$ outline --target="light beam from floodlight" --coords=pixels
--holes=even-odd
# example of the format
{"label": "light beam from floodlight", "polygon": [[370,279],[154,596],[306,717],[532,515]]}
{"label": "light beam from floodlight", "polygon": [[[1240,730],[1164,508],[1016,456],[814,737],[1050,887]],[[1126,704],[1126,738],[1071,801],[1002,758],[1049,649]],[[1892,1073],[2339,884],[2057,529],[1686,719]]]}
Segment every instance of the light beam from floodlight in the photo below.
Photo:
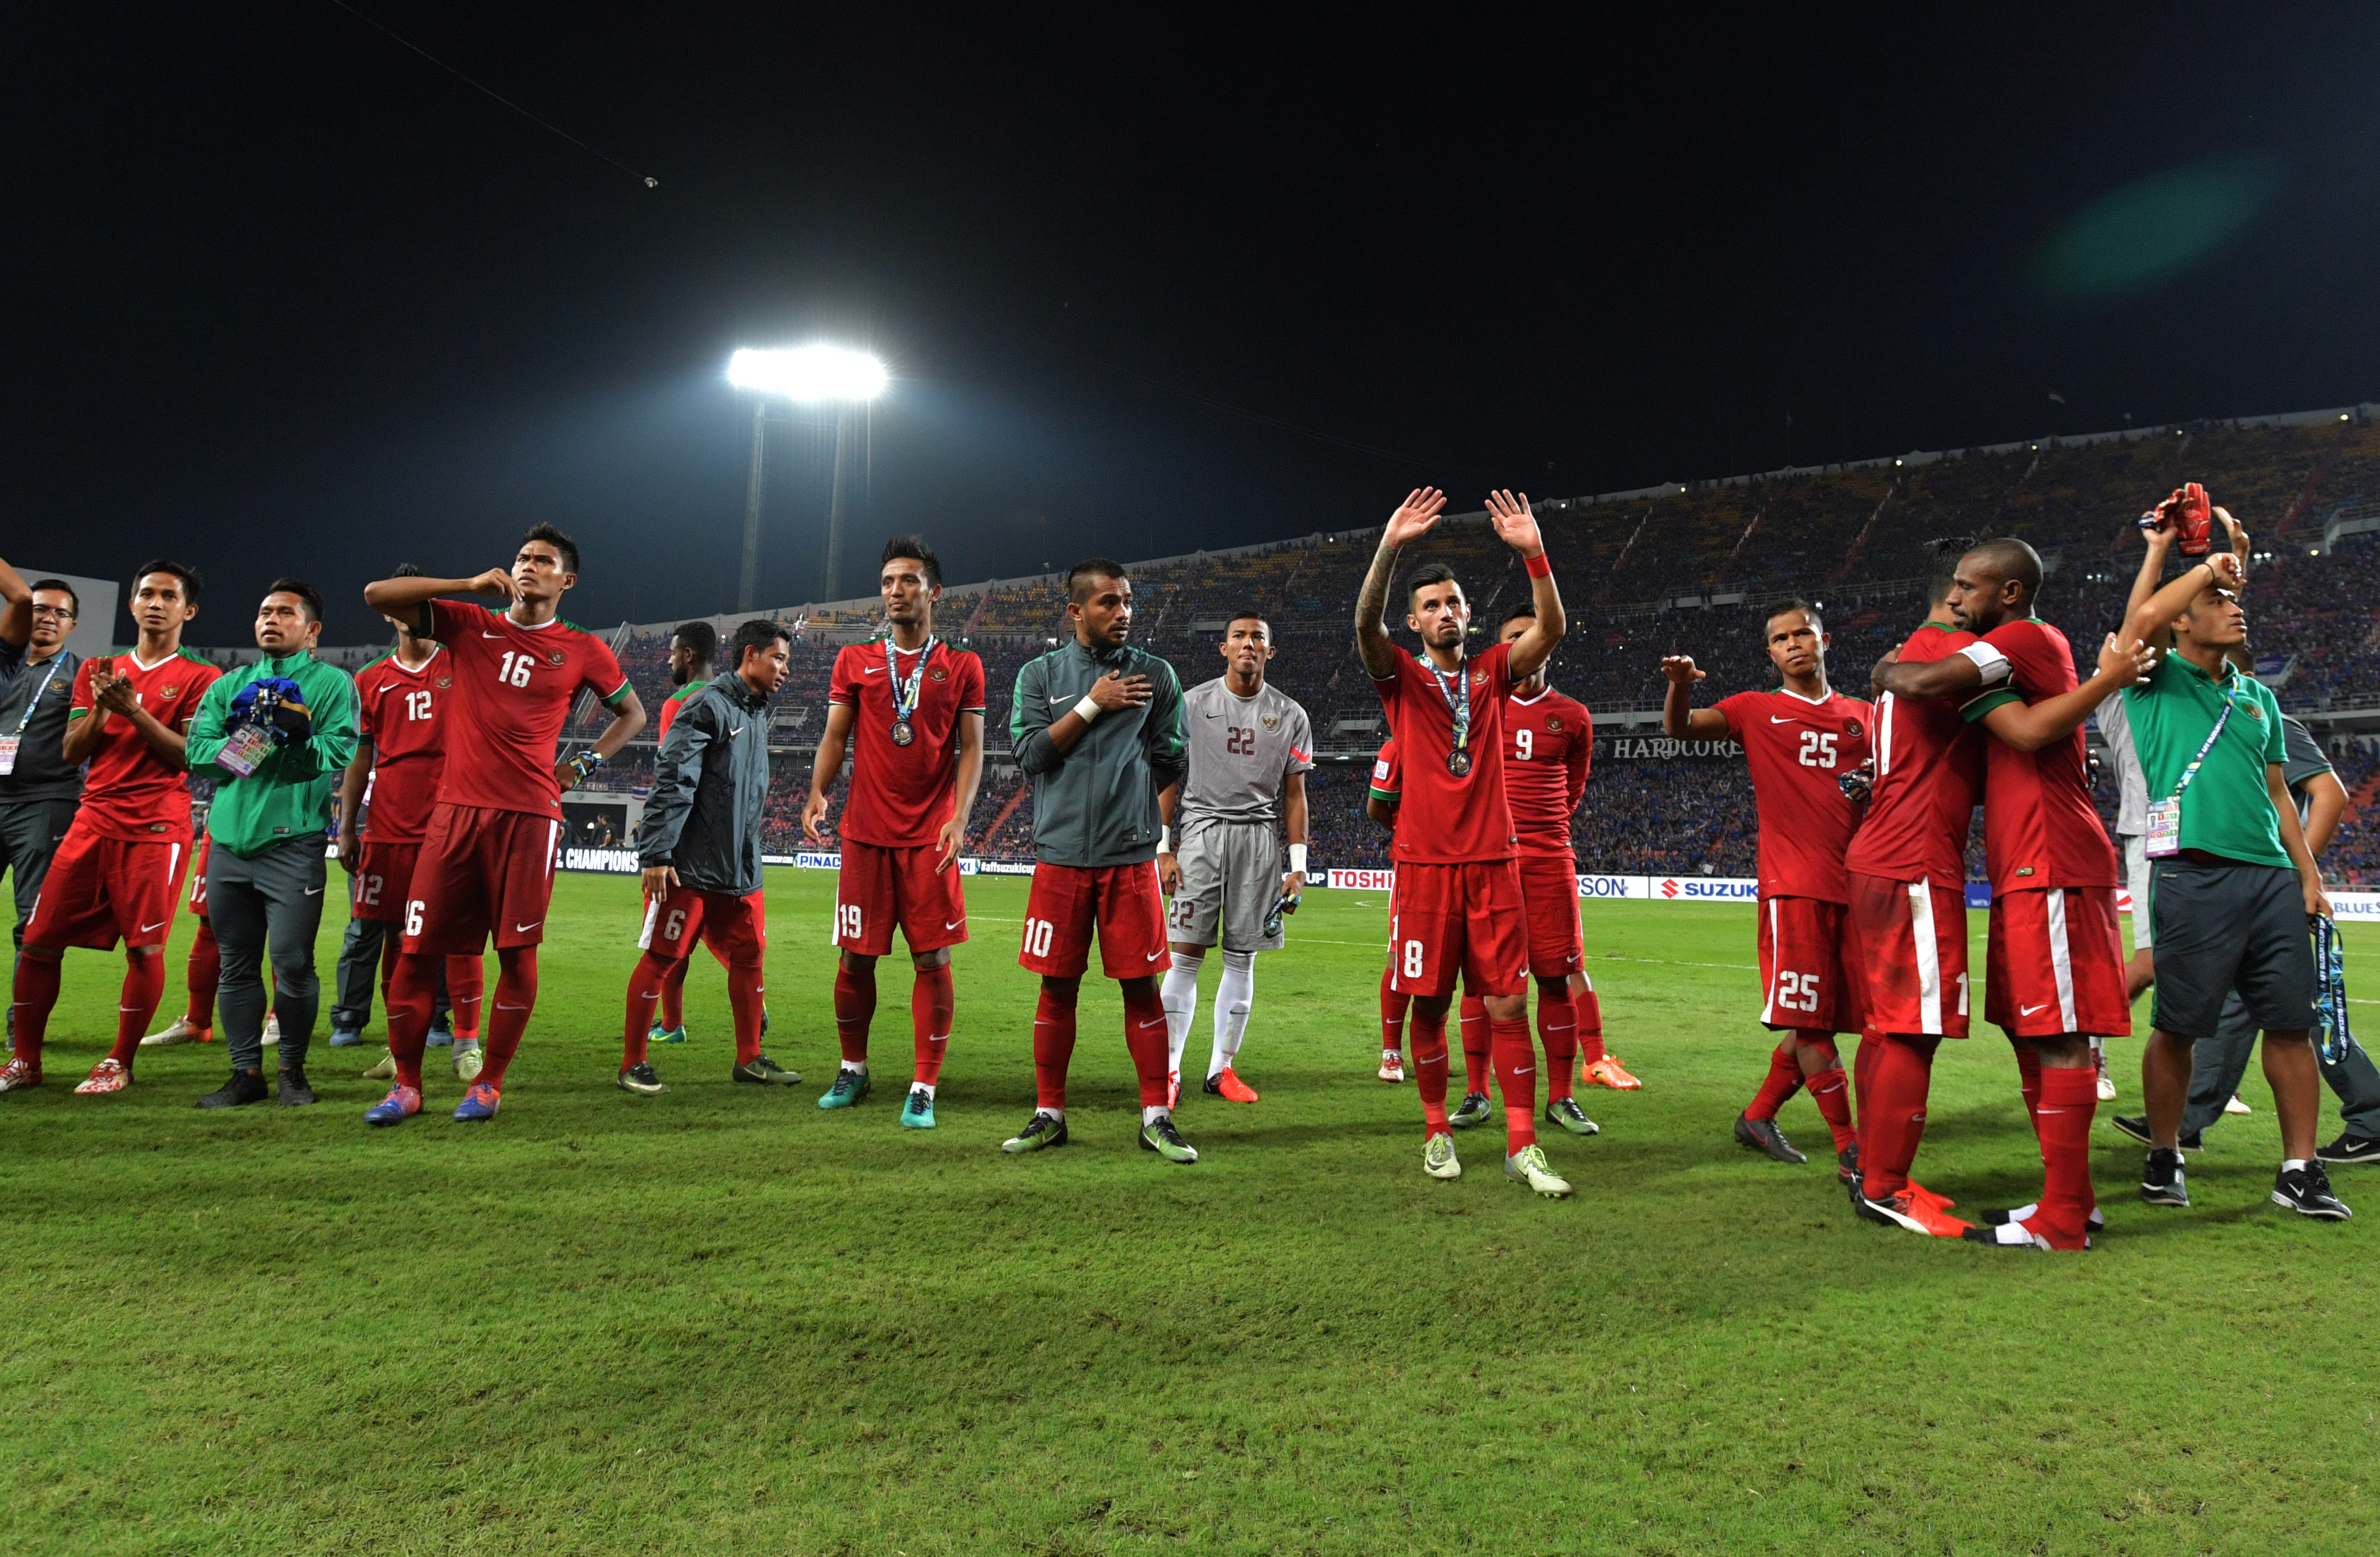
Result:
{"label": "light beam from floodlight", "polygon": [[733,353],[728,368],[729,380],[736,388],[784,396],[804,403],[871,400],[885,391],[890,377],[882,362],[871,354],[827,345],[817,344],[790,348],[743,348]]}
{"label": "light beam from floodlight", "polygon": [[[837,589],[847,482],[845,467],[851,444],[853,407],[865,407],[888,388],[890,373],[873,354],[821,343],[789,348],[742,348],[733,352],[726,372],[732,386],[761,395],[779,395],[802,404],[833,404],[836,407],[835,461],[828,521],[823,588],[830,598]],[[765,471],[766,398],[756,404],[739,583],[738,610],[757,610]]]}

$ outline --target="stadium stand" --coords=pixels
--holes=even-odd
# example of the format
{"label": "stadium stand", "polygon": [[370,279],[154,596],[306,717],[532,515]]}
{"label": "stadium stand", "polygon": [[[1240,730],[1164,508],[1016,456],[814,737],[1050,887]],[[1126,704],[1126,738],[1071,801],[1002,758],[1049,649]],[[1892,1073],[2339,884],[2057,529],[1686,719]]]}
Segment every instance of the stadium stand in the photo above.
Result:
{"label": "stadium stand", "polygon": [[[1663,653],[1691,652],[1710,675],[1702,701],[1772,680],[1758,632],[1767,607],[1797,593],[1824,606],[1837,685],[1864,696],[1866,669],[1915,622],[1922,543],[1943,535],[2015,534],[2035,545],[2052,569],[2044,608],[2086,658],[2118,619],[2137,562],[2134,517],[2183,480],[2200,480],[2252,534],[2258,554],[2248,602],[2260,675],[2329,742],[2354,790],[2380,758],[2380,406],[2149,428],[1795,469],[1536,504],[1572,618],[1553,679],[1596,712],[1599,736],[1657,736]],[[1354,652],[1348,617],[1378,531],[1371,528],[1132,565],[1138,607],[1134,639],[1173,662],[1186,686],[1220,673],[1216,644],[1231,613],[1266,612],[1281,646],[1271,679],[1309,710],[1323,760],[1309,787],[1318,864],[1384,864],[1385,838],[1363,812],[1366,762],[1382,736],[1378,700]],[[1575,831],[1583,869],[1749,875],[1753,815],[1742,764],[1706,758],[1617,760],[1603,742]],[[942,626],[985,661],[990,761],[969,846],[989,858],[1030,856],[1031,798],[1017,798],[1005,727],[1018,668],[1066,633],[1061,580],[1050,576],[953,589]],[[771,849],[791,851],[836,649],[877,626],[863,600],[774,613],[795,630],[794,674],[772,723],[780,773],[768,821]],[[1467,583],[1483,634],[1527,588],[1518,563],[1476,517],[1446,520],[1404,563],[1448,562]],[[668,623],[623,627],[614,641],[649,709],[667,695]],[[2332,850],[2341,873],[2358,884],[2380,881],[2380,841],[2365,797]],[[642,778],[635,747],[605,782]],[[589,734],[601,721],[589,707],[573,727]],[[2112,818],[2111,779],[2100,797]]]}

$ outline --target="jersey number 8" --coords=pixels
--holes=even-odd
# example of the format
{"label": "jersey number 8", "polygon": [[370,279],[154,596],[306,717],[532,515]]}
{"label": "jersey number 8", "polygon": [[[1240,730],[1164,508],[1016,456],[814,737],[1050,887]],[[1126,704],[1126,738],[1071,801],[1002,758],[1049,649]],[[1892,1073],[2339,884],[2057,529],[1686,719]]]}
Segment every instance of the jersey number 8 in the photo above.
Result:
{"label": "jersey number 8", "polygon": [[1832,769],[1837,766],[1836,736],[1830,732],[1804,731],[1799,754],[1800,764],[1818,768]]}

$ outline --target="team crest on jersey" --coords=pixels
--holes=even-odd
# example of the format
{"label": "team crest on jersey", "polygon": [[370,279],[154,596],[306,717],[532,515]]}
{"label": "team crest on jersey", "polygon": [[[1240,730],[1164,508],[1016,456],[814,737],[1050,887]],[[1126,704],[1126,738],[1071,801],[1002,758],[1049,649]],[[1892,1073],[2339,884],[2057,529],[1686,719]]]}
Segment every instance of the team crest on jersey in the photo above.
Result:
{"label": "team crest on jersey", "polygon": [[440,689],[451,688],[453,682],[451,675],[443,674],[434,680],[434,686]]}
{"label": "team crest on jersey", "polygon": [[947,670],[942,666],[938,664],[929,669],[928,675],[929,680],[939,683],[947,680]]}
{"label": "team crest on jersey", "polygon": [[1260,722],[1267,730],[1274,730],[1279,727],[1281,721],[1280,716],[1260,716]]}
{"label": "team crest on jersey", "polygon": [[1846,736],[1856,738],[1862,736],[1864,732],[1861,722],[1855,718],[1846,717],[1842,722],[1842,732]]}
{"label": "team crest on jersey", "polygon": [[548,660],[551,664],[556,667],[560,667],[565,663],[566,656],[565,651],[555,650],[549,652]]}
{"label": "team crest on jersey", "polygon": [[2260,704],[2252,700],[2245,704],[2240,705],[2251,716],[2262,723],[2265,716]]}
{"label": "team crest on jersey", "polygon": [[1546,727],[1550,732],[1560,732],[1564,727],[1559,716],[1549,715],[1546,721]]}
{"label": "team crest on jersey", "polygon": [[176,684],[176,686],[166,686],[161,688],[160,696],[168,699],[177,696],[180,688]]}
{"label": "team crest on jersey", "polygon": [[1474,687],[1484,687],[1488,680],[1488,674],[1483,671],[1474,673],[1472,680]]}

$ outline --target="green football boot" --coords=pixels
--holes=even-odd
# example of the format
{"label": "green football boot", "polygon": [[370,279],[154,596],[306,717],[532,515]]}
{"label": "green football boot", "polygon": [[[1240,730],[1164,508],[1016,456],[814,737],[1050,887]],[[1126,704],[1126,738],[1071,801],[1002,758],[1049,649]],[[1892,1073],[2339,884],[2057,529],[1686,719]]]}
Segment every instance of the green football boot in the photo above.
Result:
{"label": "green football boot", "polygon": [[913,1129],[933,1129],[936,1125],[932,1097],[921,1087],[913,1087],[907,1096],[899,1118],[902,1127]]}
{"label": "green football boot", "polygon": [[870,1074],[865,1070],[840,1068],[831,1089],[819,1099],[818,1106],[822,1109],[841,1109],[854,1106],[872,1091],[872,1079]]}

